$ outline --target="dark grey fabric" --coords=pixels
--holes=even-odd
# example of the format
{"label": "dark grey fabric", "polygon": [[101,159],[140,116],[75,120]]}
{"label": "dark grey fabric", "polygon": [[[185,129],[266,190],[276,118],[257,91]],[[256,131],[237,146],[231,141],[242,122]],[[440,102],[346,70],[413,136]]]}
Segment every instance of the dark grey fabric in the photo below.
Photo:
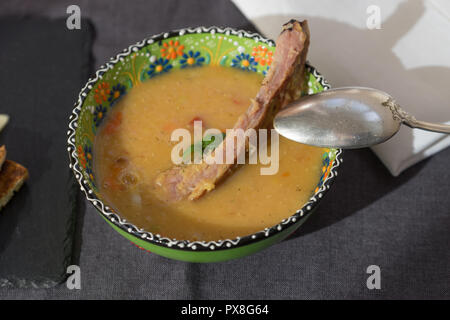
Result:
{"label": "dark grey fabric", "polygon": [[[450,264],[449,235],[450,223],[449,174],[450,149],[447,149],[409,169],[397,178],[392,177],[370,150],[347,151],[335,184],[321,205],[300,230],[283,242],[259,253],[239,260],[212,264],[195,264],[173,261],[142,251],[113,231],[88,204],[85,211],[82,232],[80,261],[82,284],[82,290],[68,290],[64,284],[56,288],[41,290],[0,289],[0,298],[78,299],[83,298],[132,299],[228,299],[311,299],[326,298],[330,299],[429,298],[450,298]],[[248,23],[228,1],[214,1],[214,5],[205,5],[206,1],[134,1],[125,3],[121,1],[80,1],[81,10],[92,19],[98,31],[95,52],[100,64],[104,57],[111,56],[125,46],[150,34],[178,27],[206,24],[242,26]],[[66,4],[62,1],[55,3],[41,1],[31,7],[14,8],[0,3],[0,12],[25,11],[54,16],[64,14]],[[381,290],[368,290],[366,286],[368,265],[378,265],[381,269]]]}

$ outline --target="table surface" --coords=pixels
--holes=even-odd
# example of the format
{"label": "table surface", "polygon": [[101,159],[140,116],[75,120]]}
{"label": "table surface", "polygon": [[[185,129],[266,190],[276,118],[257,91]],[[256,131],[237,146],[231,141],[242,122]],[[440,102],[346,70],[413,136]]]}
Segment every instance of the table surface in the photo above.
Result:
{"label": "table surface", "polygon": [[[396,178],[392,177],[374,154],[368,149],[344,152],[344,160],[335,183],[318,209],[300,229],[286,240],[261,252],[238,260],[212,264],[196,264],[173,261],[141,250],[112,230],[87,202],[81,211],[80,238],[76,249],[80,251],[76,262],[81,270],[81,290],[68,290],[65,284],[49,289],[22,289],[6,288],[0,289],[0,299],[90,299],[94,298],[121,299],[313,299],[450,298],[450,251],[447,246],[450,241],[450,174],[448,168],[450,149],[445,150],[407,170]],[[83,16],[91,19],[97,31],[94,53],[98,65],[129,44],[156,33],[186,26],[207,25],[233,26],[247,29],[252,28],[239,11],[229,1],[218,1],[211,7],[204,1],[137,1],[126,5],[121,1],[21,1],[22,5],[15,3],[0,3],[0,14],[34,14],[53,17],[64,16],[68,5],[75,3],[79,4]],[[378,265],[381,270],[381,290],[369,290],[366,286],[368,265]]]}

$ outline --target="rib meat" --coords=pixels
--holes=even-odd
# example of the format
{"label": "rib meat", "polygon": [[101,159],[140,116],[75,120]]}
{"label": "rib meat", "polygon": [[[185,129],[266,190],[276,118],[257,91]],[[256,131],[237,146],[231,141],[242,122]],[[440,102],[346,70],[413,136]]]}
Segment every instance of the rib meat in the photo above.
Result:
{"label": "rib meat", "polygon": [[[303,85],[305,64],[309,43],[309,30],[307,21],[300,22],[292,20],[282,26],[282,31],[277,40],[273,63],[265,78],[257,95],[246,112],[239,117],[233,128],[246,130],[250,128],[256,129],[270,127],[275,114],[288,103],[300,97]],[[175,166],[159,174],[155,181],[159,196],[164,200],[175,201],[187,198],[193,200],[214,189],[217,183],[233,170],[234,164],[209,164],[203,162],[199,164],[188,164]],[[224,158],[227,144],[232,137],[228,135],[216,149],[222,148]],[[235,161],[239,152],[245,152],[245,146],[234,144],[234,155]]]}

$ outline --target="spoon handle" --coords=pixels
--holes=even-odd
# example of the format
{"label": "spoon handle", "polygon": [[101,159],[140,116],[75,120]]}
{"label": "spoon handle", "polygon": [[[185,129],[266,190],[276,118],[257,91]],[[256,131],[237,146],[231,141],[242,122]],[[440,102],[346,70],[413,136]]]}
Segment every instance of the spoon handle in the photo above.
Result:
{"label": "spoon handle", "polygon": [[402,109],[393,99],[389,99],[389,100],[382,104],[389,107],[393,115],[394,119],[400,121],[404,124],[410,127],[434,132],[445,133],[450,134],[450,125],[441,124],[422,121],[417,120],[416,118]]}
{"label": "spoon handle", "polygon": [[407,120],[403,121],[404,124],[412,128],[416,128],[429,131],[450,134],[450,125],[441,124],[422,121],[421,121],[414,119],[414,121],[409,121]]}

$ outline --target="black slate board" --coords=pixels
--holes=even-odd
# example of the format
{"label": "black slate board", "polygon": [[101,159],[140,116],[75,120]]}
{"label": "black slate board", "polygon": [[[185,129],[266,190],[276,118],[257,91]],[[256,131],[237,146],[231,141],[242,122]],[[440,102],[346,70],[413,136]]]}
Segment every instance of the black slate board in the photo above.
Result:
{"label": "black slate board", "polygon": [[93,35],[92,28],[87,21],[82,21],[82,30],[68,30],[64,19],[53,20],[8,17],[0,19],[0,113],[10,114],[10,122],[0,134],[0,143],[7,146],[7,158],[18,162],[28,168],[30,176],[29,180],[0,213],[0,286],[39,287],[50,287],[64,280],[66,276],[66,267],[71,263],[77,200],[77,191],[72,174],[68,167],[66,140],[68,117],[81,87],[88,77],[90,70],[90,54]]}

